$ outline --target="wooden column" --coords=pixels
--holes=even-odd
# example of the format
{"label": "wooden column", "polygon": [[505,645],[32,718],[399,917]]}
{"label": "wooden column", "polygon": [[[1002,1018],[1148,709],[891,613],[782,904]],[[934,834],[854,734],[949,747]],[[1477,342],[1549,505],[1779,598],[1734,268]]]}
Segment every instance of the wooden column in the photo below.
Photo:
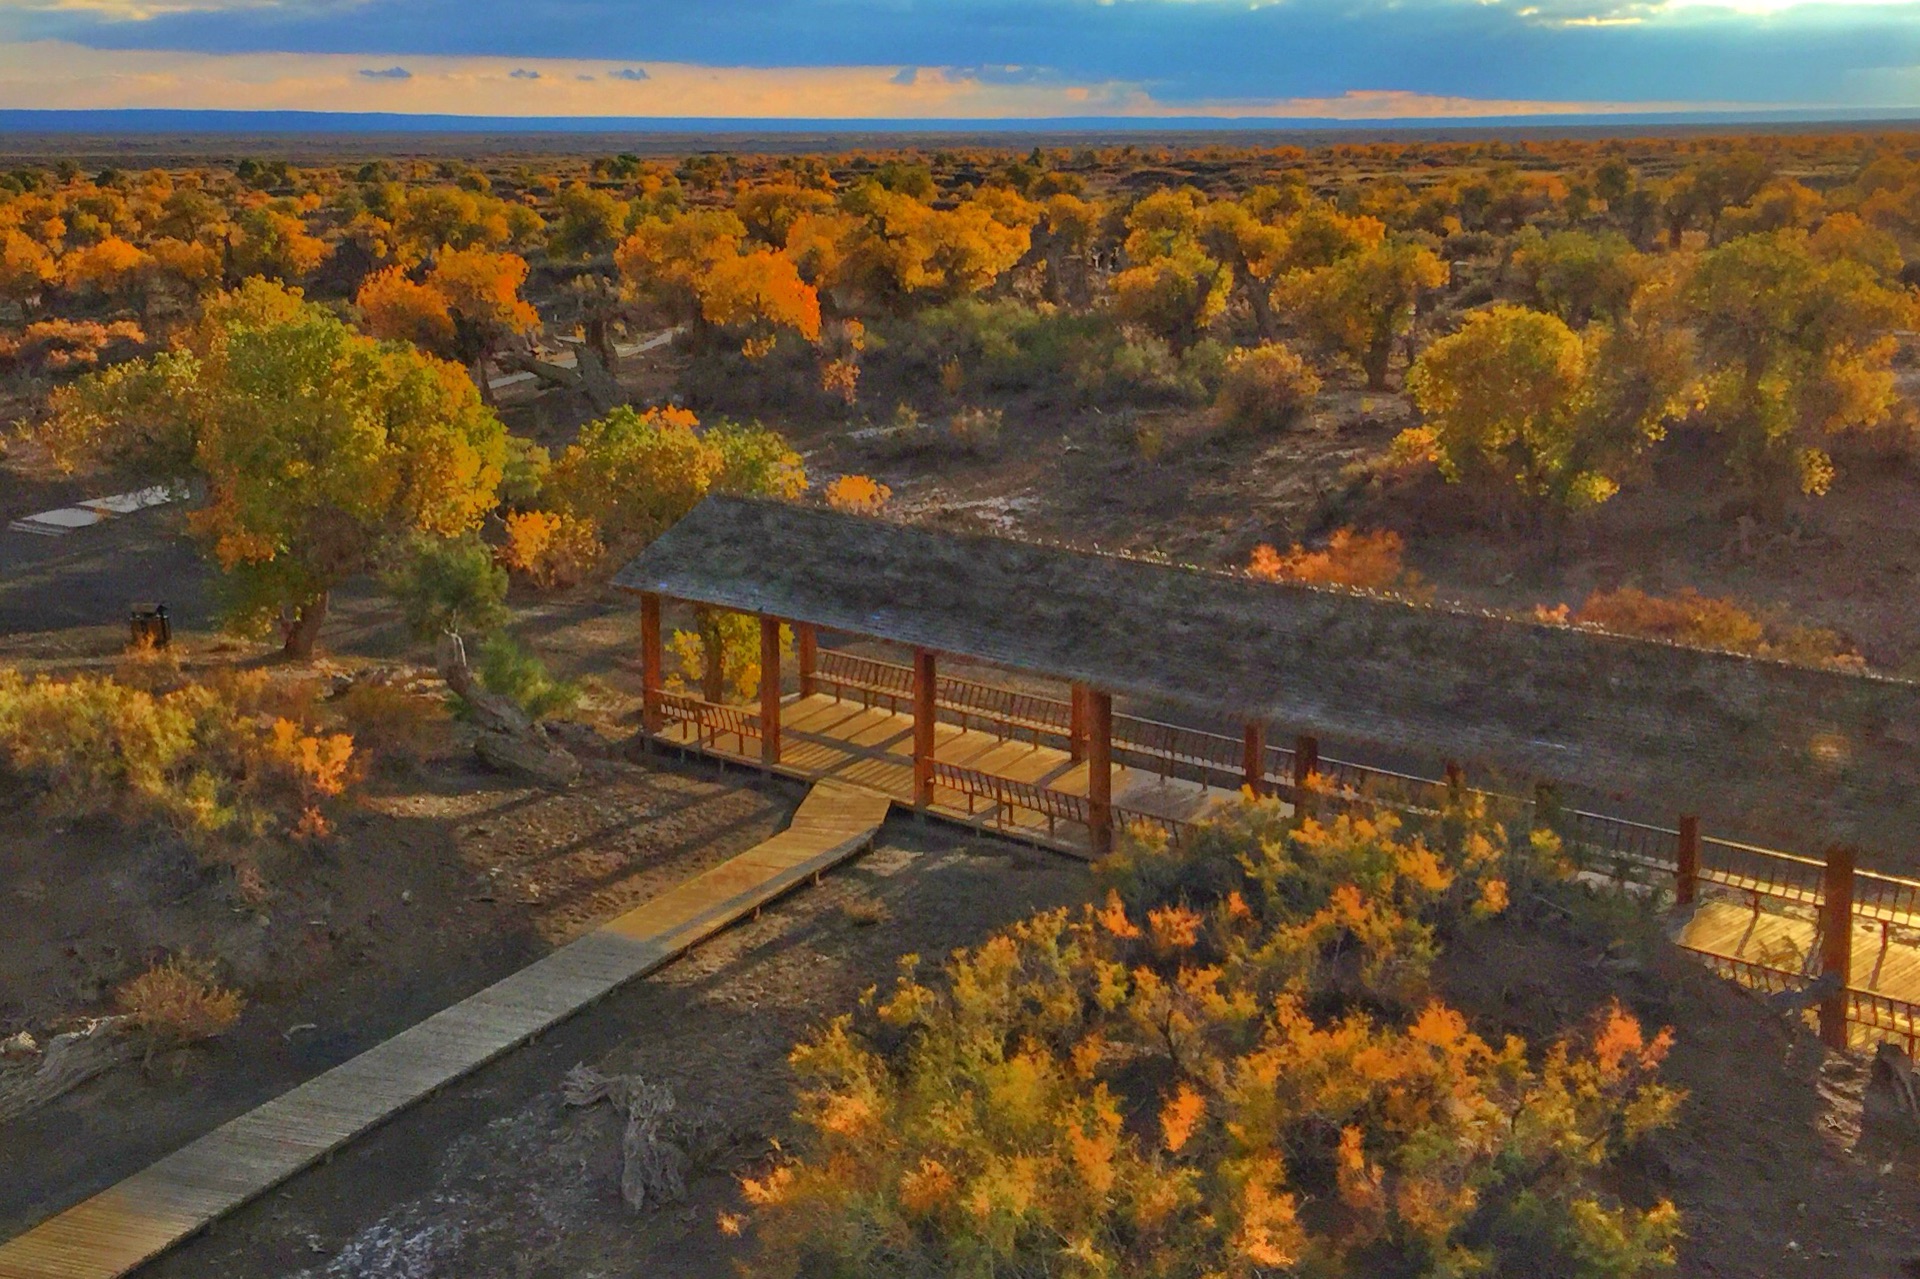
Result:
{"label": "wooden column", "polygon": [[1086,758],[1088,727],[1088,688],[1083,684],[1075,683],[1071,685],[1070,706],[1069,753],[1071,762],[1080,762]]}
{"label": "wooden column", "polygon": [[1111,852],[1113,845],[1112,785],[1112,699],[1109,693],[1089,688],[1086,695],[1088,739],[1087,749],[1088,775],[1089,821],[1092,850],[1097,856]]}
{"label": "wooden column", "polygon": [[1311,795],[1308,788],[1310,780],[1319,770],[1319,745],[1316,737],[1302,734],[1296,738],[1293,761],[1293,781],[1295,810],[1297,814],[1303,814],[1311,810]]}
{"label": "wooden column", "polygon": [[1444,776],[1450,799],[1457,801],[1464,795],[1466,783],[1463,767],[1456,761],[1449,759],[1444,762]]}
{"label": "wooden column", "polygon": [[761,753],[763,764],[770,767],[779,764],[781,753],[781,696],[782,692],[781,623],[778,618],[762,615],[760,619],[760,693]]}
{"label": "wooden column", "polygon": [[937,685],[935,655],[931,650],[916,649],[914,655],[913,681],[914,726],[913,773],[913,794],[916,807],[925,808],[932,803],[936,744],[936,695]]}
{"label": "wooden column", "polygon": [[1823,903],[1821,909],[1821,975],[1838,974],[1838,988],[1823,999],[1819,1007],[1820,1038],[1830,1047],[1844,1050],[1848,1045],[1847,1013],[1851,980],[1852,931],[1855,855],[1851,846],[1837,845],[1829,849],[1823,879]]}
{"label": "wooden column", "polygon": [[661,623],[661,597],[653,592],[641,596],[641,648],[643,711],[643,731],[650,737],[658,734],[663,726],[662,706],[660,696],[663,684],[663,653]]}
{"label": "wooden column", "polygon": [[817,629],[810,623],[796,623],[794,627],[796,637],[799,674],[799,692],[804,697],[813,695],[816,691],[817,649]]}
{"label": "wooden column", "polygon": [[1682,906],[1694,903],[1697,898],[1700,848],[1699,819],[1697,815],[1687,814],[1679,818],[1676,857],[1675,903]]}
{"label": "wooden column", "polygon": [[1263,722],[1250,721],[1245,724],[1243,752],[1243,784],[1255,797],[1264,794],[1267,788],[1265,763],[1266,727]]}

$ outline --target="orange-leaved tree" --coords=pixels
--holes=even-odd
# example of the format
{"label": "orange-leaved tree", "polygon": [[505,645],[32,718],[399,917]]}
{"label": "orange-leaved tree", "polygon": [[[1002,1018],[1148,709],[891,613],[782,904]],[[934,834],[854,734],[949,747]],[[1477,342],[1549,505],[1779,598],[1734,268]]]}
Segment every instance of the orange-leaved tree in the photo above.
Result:
{"label": "orange-leaved tree", "polygon": [[540,323],[537,311],[519,295],[530,268],[518,254],[475,249],[447,249],[438,254],[423,279],[416,282],[400,267],[391,267],[367,279],[356,298],[366,329],[376,336],[412,342],[437,355],[459,361],[468,368],[484,401],[492,402],[486,362],[511,338],[534,331]]}
{"label": "orange-leaved tree", "polygon": [[206,502],[191,515],[191,526],[220,568],[229,622],[242,631],[265,631],[279,617],[288,656],[309,656],[333,589],[414,535],[453,538],[472,531],[496,504],[505,453],[505,431],[458,366],[356,333],[325,309],[282,286],[257,279],[214,299],[173,350],[91,374],[59,392],[41,438],[67,464],[94,459],[161,481],[197,475],[206,487]]}

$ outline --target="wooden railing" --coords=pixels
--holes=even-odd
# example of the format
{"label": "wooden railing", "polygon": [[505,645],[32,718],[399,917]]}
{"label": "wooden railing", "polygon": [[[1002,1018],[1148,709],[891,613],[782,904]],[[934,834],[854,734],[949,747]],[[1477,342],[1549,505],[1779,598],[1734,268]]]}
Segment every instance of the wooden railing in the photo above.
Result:
{"label": "wooden railing", "polygon": [[695,729],[695,744],[703,749],[720,749],[725,738],[733,738],[737,754],[748,755],[748,741],[757,743],[761,736],[761,722],[758,714],[737,707],[714,703],[692,696],[663,691],[658,694],[660,711],[664,720],[689,725]]}
{"label": "wooden railing", "polygon": [[[1456,788],[1506,806],[1520,824],[1544,823],[1560,835],[1565,852],[1585,871],[1655,887],[1669,887],[1684,901],[1705,887],[1746,897],[1758,912],[1766,902],[1819,913],[1822,930],[1876,921],[1889,936],[1894,928],[1920,928],[1920,881],[1856,870],[1851,913],[1845,922],[1827,919],[1826,864],[1816,859],[1692,831],[1690,853],[1682,854],[1689,836],[1675,828],[1465,786],[1463,781],[1420,776],[1319,755],[1308,794],[1294,785],[1295,750],[1271,744],[1262,749],[1263,782],[1270,793],[1339,807],[1382,806],[1429,818],[1443,809]],[[1133,716],[1115,715],[1112,744],[1115,761],[1144,771],[1236,789],[1244,779],[1246,743],[1240,738]],[[934,761],[935,786],[965,797],[967,812],[1005,830],[1045,831],[1056,839],[1061,822],[1088,828],[1091,808],[1086,797]],[[999,734],[1068,743],[1074,726],[1071,702],[940,675],[934,703],[944,718],[968,728],[986,724]],[[829,650],[820,652],[815,683],[896,712],[912,708],[913,674],[909,666]],[[1920,1005],[1850,986],[1845,998],[1847,1022],[1905,1043],[1910,1052],[1920,1046]],[[1805,973],[1688,946],[1715,971],[1767,993],[1804,989],[1817,975],[1818,959],[1810,954]],[[698,725],[704,741],[731,736],[742,744],[759,735],[758,716],[684,697],[662,699],[668,716]],[[1156,814],[1116,807],[1110,812],[1115,829],[1146,828],[1177,842],[1187,837],[1188,824]]]}
{"label": "wooden railing", "polygon": [[[1088,798],[1034,784],[1019,781],[935,760],[932,765],[935,790],[945,789],[964,796],[969,817],[979,817],[982,801],[989,807],[985,818],[998,829],[1007,830],[1044,823],[1050,838],[1058,836],[1058,824],[1063,821],[1089,828],[1091,809]],[[1033,815],[1038,820],[1022,824],[1016,817],[1022,811]]]}

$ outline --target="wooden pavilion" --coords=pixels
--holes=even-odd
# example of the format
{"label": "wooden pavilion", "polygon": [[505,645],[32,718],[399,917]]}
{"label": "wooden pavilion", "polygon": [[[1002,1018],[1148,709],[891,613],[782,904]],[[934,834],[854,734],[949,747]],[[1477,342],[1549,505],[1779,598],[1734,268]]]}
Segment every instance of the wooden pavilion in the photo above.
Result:
{"label": "wooden pavilion", "polygon": [[[1473,776],[1495,781],[1535,825],[1545,819],[1582,867],[1670,892],[1684,912],[1676,940],[1727,976],[1768,991],[1803,989],[1819,975],[1821,1032],[1835,1046],[1891,1038],[1920,1051],[1920,950],[1894,938],[1920,926],[1920,880],[1887,873],[1916,868],[1906,841],[1920,779],[1920,684],[1811,668],[1344,590],[1323,589],[980,535],[959,535],[763,500],[711,497],[615,576],[641,599],[644,734],[651,740],[809,780],[845,781],[937,814],[1083,855],[1110,848],[1117,828],[1157,827],[1171,838],[1243,786],[1292,799],[1367,795],[1425,813]],[[662,609],[668,600],[758,616],[763,673],[757,707],[730,706],[663,686]],[[1320,751],[1321,734],[1382,758],[1446,761],[1425,775],[1342,761]],[[796,692],[781,679],[783,626],[798,640]],[[953,665],[1013,671],[1024,688],[951,673]],[[853,650],[846,640],[895,646],[907,661]],[[1876,850],[1879,870],[1856,866],[1855,844]],[[1822,856],[1775,851],[1754,841],[1771,838]]]}
{"label": "wooden pavilion", "polygon": [[[806,774],[795,721],[820,720],[819,698],[850,695],[911,720],[910,799],[937,807],[940,789],[981,789],[986,779],[954,773],[941,746],[941,723],[990,724],[1003,739],[1025,735],[1084,768],[1084,823],[1096,848],[1111,838],[1118,766],[1216,784],[1218,790],[1289,786],[1296,774],[1333,767],[1316,754],[1322,737],[1392,758],[1443,761],[1516,780],[1551,780],[1650,817],[1682,810],[1721,827],[1813,847],[1846,840],[1904,854],[1914,783],[1920,780],[1920,684],[1799,666],[1344,590],[1271,583],[1220,572],[974,534],[956,534],[766,500],[713,496],[620,571],[614,584],[641,596],[647,732],[714,748],[731,739],[736,757]],[[753,614],[762,620],[764,668],[778,674],[782,623],[797,636],[800,694],[786,698],[779,677],[763,679],[758,709],[730,707],[665,691],[659,614],[668,599]],[[941,675],[946,658],[990,665],[1071,688],[1066,698],[1036,697]],[[861,662],[821,647],[823,631],[883,642],[911,652],[909,662]],[[1150,802],[1129,816],[1182,816]],[[1116,697],[1143,714],[1115,716]],[[1165,722],[1208,723],[1206,733]]]}

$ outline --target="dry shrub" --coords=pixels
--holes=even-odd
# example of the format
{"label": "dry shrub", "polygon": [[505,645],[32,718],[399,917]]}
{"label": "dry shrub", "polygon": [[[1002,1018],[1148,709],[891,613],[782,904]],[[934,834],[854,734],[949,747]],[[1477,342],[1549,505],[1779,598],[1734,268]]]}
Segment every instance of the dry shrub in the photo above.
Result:
{"label": "dry shrub", "polygon": [[1265,800],[1204,826],[1184,850],[1136,842],[1102,872],[1110,888],[1104,904],[1041,914],[949,958],[942,976],[922,978],[918,957],[903,958],[900,979],[796,1048],[801,1140],[763,1175],[743,1181],[761,1251],[750,1274],[1161,1276],[1532,1274],[1624,1279],[1672,1266],[1678,1214],[1667,1202],[1642,1211],[1612,1194],[1610,1163],[1644,1134],[1669,1122],[1680,1098],[1656,1077],[1670,1037],[1649,1034],[1618,1004],[1599,1009],[1550,1046],[1483,1039],[1431,992],[1428,976],[1442,937],[1505,910],[1507,870],[1530,855],[1481,810],[1457,807],[1414,834],[1388,816],[1298,822]]}
{"label": "dry shrub", "polygon": [[849,407],[857,403],[860,372],[859,365],[851,359],[832,359],[822,364],[820,375],[821,390]]}
{"label": "dry shrub", "polygon": [[950,418],[946,435],[947,444],[953,451],[972,456],[981,456],[993,453],[998,448],[1003,426],[1003,412],[996,408],[967,407],[958,411]]}
{"label": "dry shrub", "polygon": [[211,964],[180,954],[125,983],[117,994],[118,1005],[148,1041],[150,1058],[153,1052],[200,1042],[220,1035],[237,1021],[246,1003],[240,993],[217,985]]}
{"label": "dry shrub", "polygon": [[540,589],[560,589],[576,585],[592,576],[606,555],[594,520],[563,513],[525,511],[509,514],[505,519],[506,541],[499,555],[507,568],[522,575]]}
{"label": "dry shrub", "polygon": [[840,477],[826,487],[824,497],[830,507],[841,512],[866,515],[879,515],[893,495],[889,487],[865,475],[849,474]]}
{"label": "dry shrub", "polygon": [[1344,527],[1334,532],[1323,549],[1309,550],[1297,543],[1285,555],[1265,543],[1255,548],[1247,570],[1251,576],[1270,581],[1286,580],[1317,584],[1330,584],[1419,595],[1424,592],[1419,575],[1403,566],[1404,543],[1398,534],[1388,530],[1362,532]]}
{"label": "dry shrub", "polygon": [[264,672],[222,673],[160,692],[97,676],[26,678],[10,668],[0,668],[0,767],[40,790],[44,803],[70,816],[113,815],[131,824],[168,825],[195,845],[238,844],[275,832],[311,838],[329,829],[324,811],[354,780],[353,739],[320,727],[316,686],[310,681],[272,680]]}
{"label": "dry shrub", "polygon": [[358,747],[377,763],[388,768],[413,766],[446,745],[451,716],[444,702],[390,685],[358,681],[330,705],[345,723]]}
{"label": "dry shrub", "polygon": [[0,362],[50,374],[80,373],[99,364],[104,355],[128,356],[147,340],[144,330],[132,321],[97,322],[53,319],[31,323],[18,335],[0,336]]}
{"label": "dry shrub", "polygon": [[1615,633],[1768,657],[1803,664],[1853,670],[1864,669],[1864,660],[1835,632],[1821,628],[1770,624],[1729,598],[1705,596],[1692,588],[1682,588],[1668,596],[1652,595],[1631,586],[1612,591],[1595,591],[1576,612],[1565,607],[1536,609],[1538,620],[1585,625]]}
{"label": "dry shrub", "polygon": [[1224,424],[1251,432],[1276,432],[1292,426],[1299,420],[1321,388],[1321,379],[1299,355],[1282,343],[1272,343],[1236,351],[1227,358],[1215,406]]}

